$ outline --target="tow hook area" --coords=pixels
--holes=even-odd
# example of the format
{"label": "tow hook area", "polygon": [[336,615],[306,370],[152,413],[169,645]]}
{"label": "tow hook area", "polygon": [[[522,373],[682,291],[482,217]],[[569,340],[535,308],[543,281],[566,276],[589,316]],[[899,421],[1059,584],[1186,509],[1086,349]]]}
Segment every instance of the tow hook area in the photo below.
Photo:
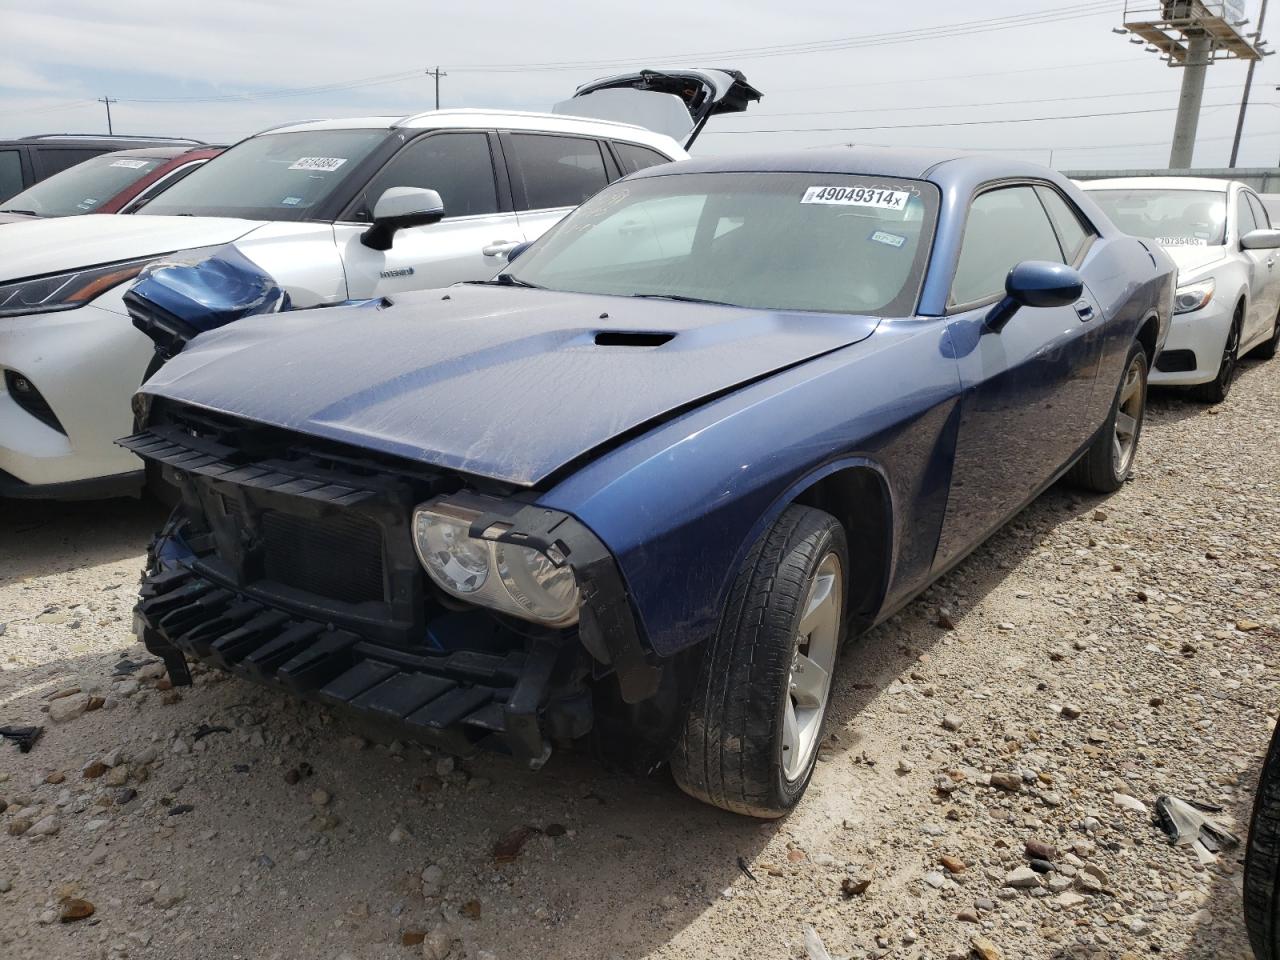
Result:
{"label": "tow hook area", "polygon": [[288,613],[212,581],[183,565],[146,577],[136,610],[136,624],[147,649],[164,660],[175,685],[191,683],[187,660],[190,656],[257,682],[282,686],[299,696],[345,709],[370,719],[395,724],[401,732],[463,755],[479,747],[500,749],[536,770],[552,755],[551,738],[569,740],[589,733],[593,719],[589,695],[552,694],[554,678],[563,677],[580,650],[576,644],[539,641],[527,650],[498,655],[465,649],[448,653],[410,651],[370,641],[354,633]]}

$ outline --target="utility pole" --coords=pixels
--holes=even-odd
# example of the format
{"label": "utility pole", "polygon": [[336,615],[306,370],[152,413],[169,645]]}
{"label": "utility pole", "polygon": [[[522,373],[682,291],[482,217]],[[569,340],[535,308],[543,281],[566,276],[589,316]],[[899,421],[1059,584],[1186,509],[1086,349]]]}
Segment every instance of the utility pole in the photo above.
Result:
{"label": "utility pole", "polygon": [[1192,166],[1199,117],[1202,103],[1206,74],[1211,52],[1211,43],[1208,34],[1201,30],[1187,32],[1187,52],[1183,64],[1184,70],[1169,163],[1169,169],[1186,169]]}
{"label": "utility pole", "polygon": [[110,105],[119,101],[108,96],[101,98],[97,98],[97,102],[105,104],[108,127],[108,134],[112,136],[113,132]]}
{"label": "utility pole", "polygon": [[425,74],[434,78],[435,92],[435,109],[440,110],[440,81],[441,77],[445,77],[449,75],[441,71],[438,65],[432,70],[426,70]]}
{"label": "utility pole", "polygon": [[[1232,169],[1236,166],[1246,113],[1256,64],[1257,60],[1250,60],[1248,67],[1241,104],[1237,120],[1232,149],[1228,166]],[[1257,45],[1262,45],[1262,32],[1266,16],[1268,0],[1261,0],[1261,4],[1257,27]]]}
{"label": "utility pole", "polygon": [[1162,61],[1184,71],[1169,163],[1171,169],[1188,169],[1193,161],[1197,130],[1208,66],[1219,60],[1246,59],[1253,63],[1264,54],[1240,29],[1248,22],[1244,17],[1244,0],[1143,0],[1125,0],[1123,28],[1113,32],[1132,35],[1129,42],[1142,45],[1146,51],[1159,54]]}

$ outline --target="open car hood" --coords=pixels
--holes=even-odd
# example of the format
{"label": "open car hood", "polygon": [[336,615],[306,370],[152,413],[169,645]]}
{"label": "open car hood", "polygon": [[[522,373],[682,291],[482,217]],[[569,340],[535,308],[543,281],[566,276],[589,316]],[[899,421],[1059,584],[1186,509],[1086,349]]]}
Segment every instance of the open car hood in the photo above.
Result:
{"label": "open car hood", "polygon": [[534,485],[625,435],[783,369],[868,337],[879,323],[876,317],[784,312],[486,286],[463,286],[400,296],[384,309],[330,308],[252,317],[200,336],[144,384],[142,393],[446,468],[521,485]]}
{"label": "open car hood", "polygon": [[708,119],[715,114],[745,111],[750,103],[761,99],[761,93],[749,84],[741,72],[735,70],[678,68],[667,70],[646,69],[597,80],[579,87],[571,99],[555,104],[552,109],[557,113],[637,124],[671,137],[689,149]]}

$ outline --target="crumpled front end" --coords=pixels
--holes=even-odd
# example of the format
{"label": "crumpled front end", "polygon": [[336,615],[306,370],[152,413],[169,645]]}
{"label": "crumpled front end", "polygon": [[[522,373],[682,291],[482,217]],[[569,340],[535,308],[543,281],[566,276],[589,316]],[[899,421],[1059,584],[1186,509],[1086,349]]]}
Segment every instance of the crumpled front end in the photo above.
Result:
{"label": "crumpled front end", "polygon": [[486,496],[492,510],[475,527],[495,540],[555,552],[571,564],[581,598],[578,621],[573,627],[547,628],[459,601],[434,586],[417,555],[412,528],[415,506],[462,490],[462,476],[372,456],[367,452],[173,404],[148,411],[148,429],[120,442],[130,450],[161,465],[183,500],[154,545],[136,611],[136,627],[147,648],[164,659],[175,684],[190,682],[186,662],[193,657],[239,675],[397,726],[397,735],[418,737],[458,753],[492,746],[538,768],[556,745],[588,734],[595,718],[593,685],[613,675],[626,702],[642,701],[656,690],[659,673],[643,652],[616,565],[604,546],[574,518],[533,505],[527,496]]}

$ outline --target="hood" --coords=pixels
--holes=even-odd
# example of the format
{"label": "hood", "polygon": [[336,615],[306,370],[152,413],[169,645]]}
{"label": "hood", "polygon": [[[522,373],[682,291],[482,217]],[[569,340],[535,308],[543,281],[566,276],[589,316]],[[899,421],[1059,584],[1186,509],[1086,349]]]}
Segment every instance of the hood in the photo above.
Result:
{"label": "hood", "polygon": [[1200,246],[1160,245],[1177,266],[1180,282],[1184,281],[1191,275],[1224,259],[1226,255],[1226,246]]}
{"label": "hood", "polygon": [[784,312],[486,286],[465,286],[406,295],[381,310],[334,308],[253,317],[201,336],[145,383],[141,392],[474,475],[524,485],[537,485],[557,470],[625,434],[722,393],[869,336],[879,321],[874,317]]}
{"label": "hood", "polygon": [[29,222],[9,225],[0,231],[0,283],[107,263],[117,262],[193,248],[231,242],[260,226],[260,222],[227,218],[129,215],[81,216],[34,219]]}

